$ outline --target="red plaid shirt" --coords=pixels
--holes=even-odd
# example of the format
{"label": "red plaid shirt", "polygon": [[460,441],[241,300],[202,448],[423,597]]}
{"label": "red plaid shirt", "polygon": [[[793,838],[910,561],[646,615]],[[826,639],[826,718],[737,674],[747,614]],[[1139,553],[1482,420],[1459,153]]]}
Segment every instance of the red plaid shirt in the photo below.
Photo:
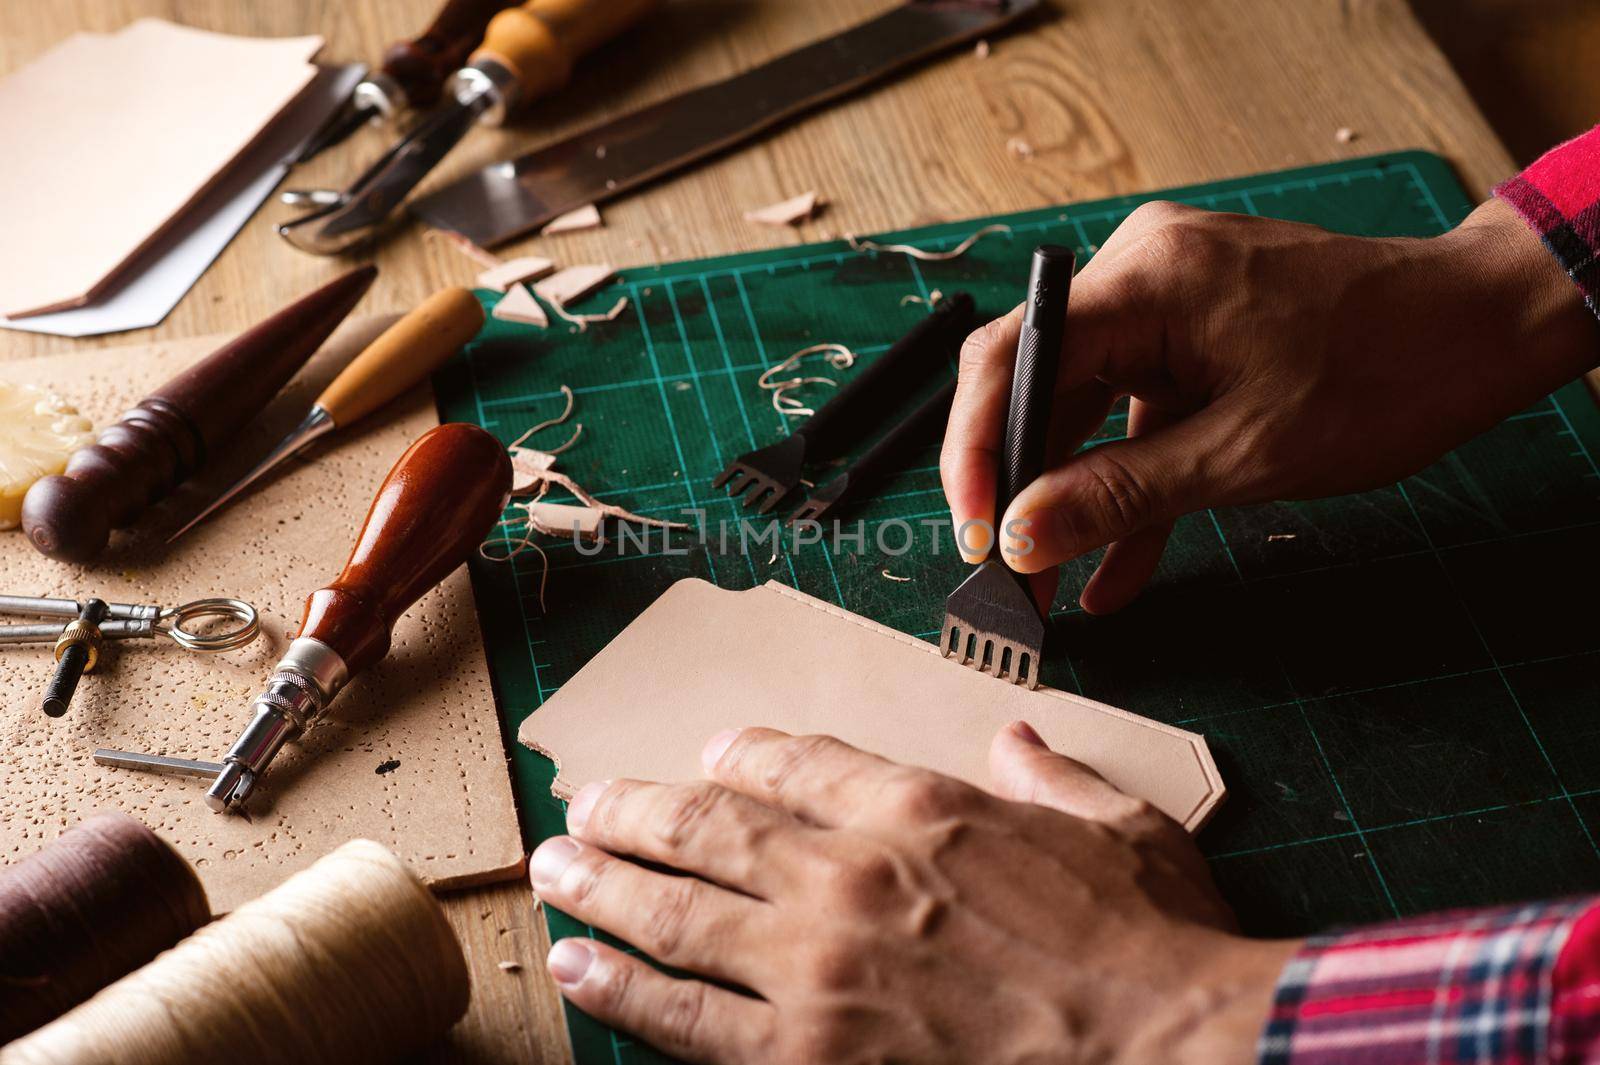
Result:
{"label": "red plaid shirt", "polygon": [[[1466,1065],[1600,1065],[1600,897],[1435,915],[1312,938],[1281,974],[1269,1020],[1259,1043],[1260,1065]],[[1600,132],[1600,127],[1555,149],[1495,191],[1518,210],[1580,287],[1591,309],[1600,315]]]}

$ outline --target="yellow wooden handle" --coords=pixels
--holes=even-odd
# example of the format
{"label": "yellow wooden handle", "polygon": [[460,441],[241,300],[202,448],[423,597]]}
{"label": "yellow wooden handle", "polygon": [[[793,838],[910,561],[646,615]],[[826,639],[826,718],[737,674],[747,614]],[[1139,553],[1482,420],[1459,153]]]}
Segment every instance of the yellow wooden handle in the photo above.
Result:
{"label": "yellow wooden handle", "polygon": [[468,288],[453,286],[437,292],[392,325],[358,355],[325,389],[315,402],[330,415],[336,427],[345,427],[378,409],[425,378],[477,334],[485,319],[482,307]]}
{"label": "yellow wooden handle", "polygon": [[656,5],[659,0],[530,0],[520,6],[503,11],[490,21],[481,47],[471,57],[472,64],[484,59],[500,64],[516,77],[516,103],[524,103],[564,86],[576,61],[632,25]]}

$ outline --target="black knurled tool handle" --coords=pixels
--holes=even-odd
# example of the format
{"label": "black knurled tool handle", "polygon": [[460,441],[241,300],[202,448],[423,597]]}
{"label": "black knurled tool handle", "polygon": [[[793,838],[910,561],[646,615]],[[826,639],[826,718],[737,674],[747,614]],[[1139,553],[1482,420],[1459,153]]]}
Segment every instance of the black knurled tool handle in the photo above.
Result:
{"label": "black knurled tool handle", "polygon": [[884,408],[891,405],[896,397],[910,390],[903,374],[907,371],[922,373],[933,369],[974,328],[975,306],[972,296],[960,291],[940,300],[931,312],[860,373],[851,376],[836,394],[795,430],[794,435],[805,437],[807,462],[826,461],[842,455],[880,421]]}
{"label": "black knurled tool handle", "polygon": [[911,451],[939,437],[939,431],[947,421],[956,386],[953,379],[927,399],[895,426],[847,469],[852,493],[871,486],[897,470]]}
{"label": "black knurled tool handle", "polygon": [[1043,470],[1053,396],[1066,333],[1066,316],[1075,261],[1073,249],[1057,245],[1040,245],[1033,253],[999,467],[995,508],[996,535],[994,551],[998,551],[1003,529],[999,528],[1011,503]]}

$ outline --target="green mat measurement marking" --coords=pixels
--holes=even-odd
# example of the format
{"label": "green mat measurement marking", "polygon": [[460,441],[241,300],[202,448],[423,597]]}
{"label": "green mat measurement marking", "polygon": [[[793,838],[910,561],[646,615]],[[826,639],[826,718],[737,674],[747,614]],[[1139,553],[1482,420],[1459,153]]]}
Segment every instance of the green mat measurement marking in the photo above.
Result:
{"label": "green mat measurement marking", "polygon": [[[1072,604],[1095,559],[1067,566],[1044,673],[1046,683],[1205,733],[1232,794],[1200,840],[1248,932],[1299,934],[1337,923],[1600,888],[1600,717],[1594,703],[1600,646],[1594,547],[1600,527],[1600,417],[1580,384],[1546,399],[1397,486],[1334,500],[1203,512],[1181,521],[1154,585],[1132,608],[1110,618],[1088,618]],[[561,410],[560,384],[571,385],[585,434],[560,467],[602,498],[660,518],[701,507],[712,524],[743,514],[709,484],[729,459],[790,430],[754,382],[763,370],[804,345],[837,340],[871,359],[926,311],[901,297],[967,289],[990,316],[1016,302],[1035,243],[1071,243],[1085,259],[1138,203],[1156,197],[1369,235],[1437,235],[1464,216],[1471,205],[1443,160],[1415,151],[1133,197],[928,227],[885,237],[938,251],[993,221],[1011,225],[952,262],[922,262],[831,243],[631,270],[584,309],[630,297],[627,313],[580,334],[493,322],[436,380],[443,417],[481,423],[506,441]],[[775,579],[912,634],[935,636],[945,596],[964,571],[946,539],[938,555],[921,520],[945,515],[933,448],[850,516],[867,522],[867,547],[836,557],[813,545],[775,558],[697,546],[684,553],[582,556],[568,543],[549,541],[548,613],[540,609],[538,556],[472,569],[507,735],[672,582],[693,575],[736,589]],[[550,797],[551,763],[511,743],[515,784],[529,844],[563,830],[563,806]],[[626,1063],[665,1059],[569,1010],[577,1061]],[[895,518],[912,524],[917,548],[902,558],[881,554],[872,537]],[[595,933],[549,910],[555,936]],[[549,448],[567,438],[562,427],[535,442]],[[1122,433],[1120,413],[1106,425],[1107,438]]]}

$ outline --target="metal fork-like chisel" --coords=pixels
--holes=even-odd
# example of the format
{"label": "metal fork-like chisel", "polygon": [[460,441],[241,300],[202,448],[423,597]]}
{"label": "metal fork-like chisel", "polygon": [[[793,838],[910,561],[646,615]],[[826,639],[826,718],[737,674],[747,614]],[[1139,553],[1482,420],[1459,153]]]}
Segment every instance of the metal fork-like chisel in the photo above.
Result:
{"label": "metal fork-like chisel", "polygon": [[805,465],[841,457],[872,428],[884,406],[906,390],[905,372],[936,367],[953,355],[974,326],[975,304],[970,294],[958,292],[945,298],[909,332],[847,383],[786,439],[735,458],[712,483],[715,489],[726,485],[730,496],[743,496],[743,505],[765,515],[800,484]]}
{"label": "metal fork-like chisel", "polygon": [[1028,578],[1005,565],[1000,548],[1005,512],[1022,490],[1042,473],[1050,409],[1066,328],[1066,313],[1075,259],[1072,249],[1046,244],[1034,249],[998,472],[994,514],[996,527],[989,555],[946,599],[946,613],[939,644],[942,655],[1004,680],[1037,688],[1044,637],[1044,618],[1029,589]]}

